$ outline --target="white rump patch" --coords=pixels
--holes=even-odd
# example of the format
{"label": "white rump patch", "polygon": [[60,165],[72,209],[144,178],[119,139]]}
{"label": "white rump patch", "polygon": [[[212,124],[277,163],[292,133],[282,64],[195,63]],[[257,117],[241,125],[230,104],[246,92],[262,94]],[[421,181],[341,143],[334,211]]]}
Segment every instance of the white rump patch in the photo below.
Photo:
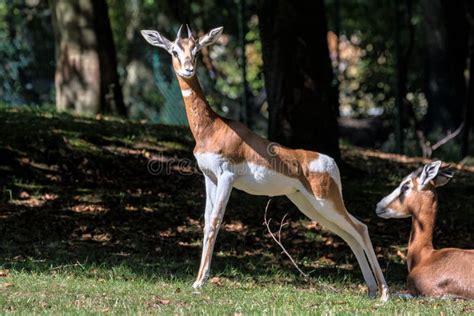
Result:
{"label": "white rump patch", "polygon": [[342,187],[341,183],[339,170],[336,163],[333,158],[323,154],[319,154],[319,155],[318,159],[313,160],[310,162],[308,167],[311,172],[326,172],[331,176],[338,186],[342,194]]}
{"label": "white rump patch", "polygon": [[192,89],[184,89],[182,90],[181,90],[183,97],[187,97],[191,96],[192,92]]}

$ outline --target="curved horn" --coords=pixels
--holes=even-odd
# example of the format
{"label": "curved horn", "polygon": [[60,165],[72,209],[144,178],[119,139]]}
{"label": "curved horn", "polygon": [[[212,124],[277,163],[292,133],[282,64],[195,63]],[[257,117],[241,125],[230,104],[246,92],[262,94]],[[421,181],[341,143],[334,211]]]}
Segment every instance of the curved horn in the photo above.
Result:
{"label": "curved horn", "polygon": [[181,25],[177,33],[177,39],[180,39],[181,38],[181,34],[183,25]]}
{"label": "curved horn", "polygon": [[193,38],[192,31],[187,23],[186,25],[188,36],[188,38]]}

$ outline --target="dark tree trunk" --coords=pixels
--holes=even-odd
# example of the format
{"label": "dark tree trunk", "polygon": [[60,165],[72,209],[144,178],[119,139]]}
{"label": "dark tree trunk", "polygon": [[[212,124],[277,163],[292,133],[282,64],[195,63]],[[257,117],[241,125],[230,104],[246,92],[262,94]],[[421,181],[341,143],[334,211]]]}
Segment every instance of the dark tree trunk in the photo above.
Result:
{"label": "dark tree trunk", "polygon": [[464,123],[464,127],[462,143],[462,157],[467,157],[470,153],[470,136],[473,124],[474,124],[474,3],[469,0],[465,1],[466,6],[467,18],[469,25],[469,78],[468,93],[468,97],[465,108]]}
{"label": "dark tree trunk", "polygon": [[56,40],[56,72],[55,76],[56,94],[56,106],[58,110],[70,110],[80,113],[94,114],[99,113],[113,113],[126,116],[126,108],[124,104],[121,88],[118,78],[116,56],[107,8],[106,0],[86,0],[68,1],[50,0],[50,4]]}
{"label": "dark tree trunk", "polygon": [[333,74],[329,56],[326,34],[327,28],[324,6],[322,0],[305,1],[261,0],[259,4],[259,23],[262,45],[265,83],[269,107],[269,138],[291,147],[315,150],[326,153],[339,160],[340,156],[338,143],[337,112],[338,99],[333,83]]}
{"label": "dark tree trunk", "polygon": [[397,0],[395,0],[394,24],[395,44],[396,68],[395,108],[396,118],[395,130],[397,153],[403,154],[404,150],[403,145],[404,139],[403,135],[402,120],[402,109],[403,99],[406,94],[406,85],[407,65],[405,61],[401,55],[401,38],[400,33],[402,13],[400,6]]}
{"label": "dark tree trunk", "polygon": [[426,30],[426,94],[429,106],[425,121],[427,133],[440,129],[444,133],[455,130],[462,121],[463,111],[466,98],[466,85],[464,75],[466,64],[468,27],[463,6],[456,2],[445,0],[423,0],[423,8]]}

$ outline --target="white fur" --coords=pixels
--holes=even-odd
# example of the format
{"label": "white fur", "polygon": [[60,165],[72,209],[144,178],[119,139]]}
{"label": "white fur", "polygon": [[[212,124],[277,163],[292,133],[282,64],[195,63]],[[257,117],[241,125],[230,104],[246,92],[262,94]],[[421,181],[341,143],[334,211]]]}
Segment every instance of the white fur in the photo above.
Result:
{"label": "white fur", "polygon": [[254,195],[259,195],[274,196],[291,194],[303,188],[300,181],[294,178],[289,177],[263,166],[248,162],[244,162],[235,166],[237,172],[237,176],[233,186],[238,189]]}
{"label": "white fur", "polygon": [[[206,178],[206,193],[214,192],[214,198],[207,196],[205,217],[206,221],[204,231],[203,252],[198,277],[193,285],[194,288],[200,288],[205,282],[209,276],[210,260],[206,260],[208,255],[212,256],[212,251],[218,231],[232,187],[236,188],[255,195],[266,195],[270,196],[285,195],[305,214],[313,220],[319,221],[347,241],[357,258],[368,286],[370,296],[375,295],[377,287],[374,275],[382,286],[381,300],[386,301],[389,297],[386,283],[371,244],[367,231],[366,226],[359,222],[352,216],[339,209],[335,209],[335,205],[331,201],[317,197],[306,190],[298,179],[285,176],[266,167],[245,161],[236,165],[221,155],[210,153],[203,153],[195,155],[199,166]],[[320,159],[313,160],[309,165],[312,172],[328,172],[340,186],[339,171],[334,161],[328,157],[321,154]],[[363,228],[362,232],[356,229],[355,224]]]}
{"label": "white fur", "polygon": [[250,162],[243,162],[238,164],[234,164],[222,156],[212,153],[203,153],[195,155],[201,170],[209,177],[218,181],[221,174],[225,172],[229,172],[234,175],[233,187],[254,195],[265,195],[270,196],[285,195],[293,193],[303,189],[302,184],[296,179],[289,177],[263,166]]}
{"label": "white fur", "polygon": [[182,90],[181,90],[183,97],[187,97],[191,96],[192,92],[192,89],[184,89]]}
{"label": "white fur", "polygon": [[318,158],[319,159],[312,160],[309,164],[309,170],[313,172],[327,172],[331,176],[338,186],[339,190],[342,191],[342,187],[340,177],[340,173],[336,163],[333,158],[323,154],[320,154]]}
{"label": "white fur", "polygon": [[185,58],[184,51],[177,43],[175,43],[173,49],[177,52],[179,60],[182,61],[184,61]]}
{"label": "white fur", "polygon": [[376,213],[379,217],[387,219],[388,218],[405,218],[411,216],[408,214],[401,214],[392,209],[387,207],[391,203],[396,199],[400,197],[401,193],[401,187],[403,183],[402,181],[402,184],[394,190],[394,191],[384,198],[378,203],[377,204],[376,209]]}
{"label": "white fur", "polygon": [[230,162],[226,159],[225,159],[220,155],[213,153],[201,153],[199,154],[195,154],[196,159],[198,163],[198,165],[202,172],[208,176],[213,180],[217,180],[224,171],[228,171],[232,170]]}
{"label": "white fur", "polygon": [[392,202],[401,195],[401,191],[400,187],[397,187],[394,191],[382,199],[377,205],[378,208],[385,208]]}

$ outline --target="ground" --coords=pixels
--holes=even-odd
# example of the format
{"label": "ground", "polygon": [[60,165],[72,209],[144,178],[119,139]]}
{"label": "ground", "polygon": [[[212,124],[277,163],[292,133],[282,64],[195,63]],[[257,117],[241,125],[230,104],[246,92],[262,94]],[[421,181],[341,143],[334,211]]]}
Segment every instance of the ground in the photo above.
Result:
{"label": "ground", "polygon": [[[192,156],[193,139],[186,128],[127,122],[104,117],[88,118],[30,110],[3,110],[0,115],[0,309],[4,312],[30,313],[59,312],[90,313],[200,313],[204,314],[289,313],[425,313],[474,313],[474,304],[468,301],[421,298],[413,300],[392,299],[385,304],[366,298],[366,288],[354,256],[341,240],[305,218],[284,198],[274,198],[268,211],[275,230],[286,212],[290,224],[282,229],[282,243],[304,271],[310,274],[309,281],[302,278],[270,237],[263,224],[263,214],[268,198],[250,196],[237,191],[233,192],[216,247],[210,284],[196,294],[191,287],[200,260],[205,185]],[[394,292],[403,290],[406,275],[405,254],[410,227],[410,219],[385,221],[374,216],[374,206],[379,199],[390,192],[403,176],[422,164],[423,160],[352,148],[343,148],[342,182],[346,204],[350,212],[367,224],[375,248],[389,285]],[[454,165],[456,174],[452,183],[439,190],[440,208],[434,243],[439,247],[450,246],[473,249],[472,230],[474,222],[474,169]]]}

